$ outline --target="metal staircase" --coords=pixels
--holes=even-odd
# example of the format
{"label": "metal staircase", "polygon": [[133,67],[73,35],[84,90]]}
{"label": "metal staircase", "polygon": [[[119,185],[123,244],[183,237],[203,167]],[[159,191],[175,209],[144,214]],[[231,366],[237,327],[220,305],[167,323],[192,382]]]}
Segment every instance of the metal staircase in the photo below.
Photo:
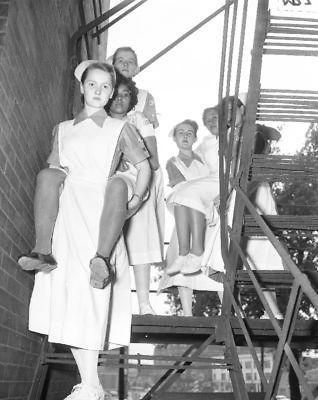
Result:
{"label": "metal staircase", "polygon": [[[220,188],[224,203],[228,197],[231,189],[235,192],[236,198],[233,222],[230,232],[230,242],[227,248],[227,224],[225,211],[223,215],[222,236],[227,267],[225,286],[225,296],[222,309],[222,315],[225,320],[218,328],[218,338],[226,335],[225,348],[235,353],[233,325],[229,317],[232,313],[236,315],[263,384],[265,400],[275,398],[282,372],[282,365],[287,358],[295,372],[303,391],[308,399],[314,399],[292,350],[292,339],[295,334],[296,323],[303,323],[297,320],[299,306],[303,292],[307,295],[314,306],[318,309],[317,281],[309,279],[307,275],[296,266],[277,236],[285,230],[317,230],[317,216],[260,216],[247,195],[247,186],[250,181],[277,181],[282,182],[316,178],[317,164],[316,160],[309,164],[290,156],[274,156],[252,155],[253,139],[256,121],[279,121],[312,122],[317,120],[317,92],[312,91],[269,89],[261,88],[261,73],[263,57],[267,55],[316,56],[317,20],[311,19],[272,16],[268,9],[268,1],[258,1],[258,7],[249,86],[246,105],[246,118],[242,130],[242,145],[240,151],[238,174],[231,181],[230,190],[225,184]],[[260,363],[253,348],[253,334],[249,329],[237,293],[245,285],[254,287],[270,318],[270,322],[278,338],[273,369],[268,382],[260,367]],[[268,271],[253,271],[246,256],[244,246],[244,236],[249,237],[256,234],[267,237],[281,256],[286,268],[286,272],[280,272]],[[290,284],[291,289],[283,323],[276,320],[267,303],[262,290]],[[236,398],[247,398],[246,390],[240,383],[241,378],[237,375],[231,378],[240,394]],[[243,264],[245,271],[240,270]]]}
{"label": "metal staircase", "polygon": [[[302,295],[306,294],[314,306],[318,309],[317,273],[306,274],[297,267],[278,238],[287,230],[318,231],[318,216],[281,215],[277,216],[260,216],[246,194],[248,185],[250,181],[290,181],[308,179],[317,179],[318,160],[309,164],[290,156],[264,156],[252,154],[256,121],[289,121],[310,122],[317,121],[318,92],[294,90],[265,89],[260,86],[263,56],[270,55],[318,56],[318,20],[272,16],[268,9],[268,0],[258,0],[258,6],[245,118],[235,162],[231,159],[234,143],[234,120],[228,140],[226,121],[221,121],[220,146],[220,204],[222,251],[226,269],[224,280],[224,298],[221,315],[217,317],[134,316],[132,326],[132,343],[184,343],[190,346],[181,357],[164,356],[160,359],[164,364],[158,364],[156,368],[166,370],[150,390],[143,396],[142,400],[158,399],[177,400],[233,399],[237,400],[260,399],[270,400],[275,398],[281,374],[281,365],[288,359],[308,400],[314,400],[292,348],[318,347],[318,321],[305,321],[297,319],[298,310]],[[248,7],[252,0],[228,0],[218,11],[198,25],[197,29],[220,13],[224,13],[223,38],[220,72],[219,101],[234,92],[236,103],[240,87],[241,73]],[[199,367],[228,369],[234,393],[177,393],[167,391],[186,369]],[[244,240],[253,235],[262,235],[268,238],[284,261],[287,271],[252,271],[245,254]],[[135,1],[131,0],[122,2],[107,13],[75,33],[72,39],[72,58],[70,69],[81,59],[81,39],[87,44],[88,32],[94,30],[94,37],[104,28],[100,24]],[[119,369],[121,386],[118,399],[123,400],[125,395],[123,370],[129,368],[145,368],[143,361],[150,358],[142,355],[132,356],[123,352],[117,355],[106,353],[101,354],[100,362]],[[44,346],[38,377],[33,388],[32,400],[40,399],[47,370],[50,364],[71,364],[74,360],[60,348],[53,352]],[[247,346],[252,356],[262,383],[263,391],[259,393],[248,393],[246,387],[238,353],[237,346]],[[275,319],[263,295],[263,288],[291,288],[284,321],[279,322]],[[247,289],[256,291],[271,320],[248,319],[244,314],[238,293]],[[255,346],[269,346],[276,347],[274,366],[269,381],[266,377],[256,351]],[[217,360],[203,357],[204,350],[210,345],[216,343],[224,347],[224,358]],[[146,63],[143,69],[194,32],[194,28]],[[229,224],[227,212],[228,199],[235,193],[234,220]],[[137,364],[130,364],[131,360],[137,360]]]}

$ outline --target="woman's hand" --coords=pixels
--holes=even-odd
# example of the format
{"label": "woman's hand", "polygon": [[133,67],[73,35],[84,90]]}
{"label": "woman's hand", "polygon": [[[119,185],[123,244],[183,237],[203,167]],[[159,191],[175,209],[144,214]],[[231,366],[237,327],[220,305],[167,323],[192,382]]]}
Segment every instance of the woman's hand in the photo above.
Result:
{"label": "woman's hand", "polygon": [[140,196],[138,194],[134,194],[130,200],[128,201],[127,205],[127,209],[130,211],[137,209],[140,206],[141,202]]}

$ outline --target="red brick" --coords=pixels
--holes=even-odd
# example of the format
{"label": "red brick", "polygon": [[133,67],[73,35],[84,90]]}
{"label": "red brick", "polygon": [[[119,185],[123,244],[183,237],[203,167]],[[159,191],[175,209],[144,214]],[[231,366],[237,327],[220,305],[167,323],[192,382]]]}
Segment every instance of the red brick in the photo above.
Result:
{"label": "red brick", "polygon": [[7,345],[8,343],[9,335],[11,331],[6,327],[0,325],[0,343]]}
{"label": "red brick", "polygon": [[8,397],[9,391],[9,386],[7,382],[0,382],[0,398],[2,399],[6,399]]}
{"label": "red brick", "polygon": [[22,396],[29,391],[31,385],[30,382],[15,382],[11,384],[9,388],[9,394],[10,398],[12,398],[16,396]]}
{"label": "red brick", "polygon": [[9,2],[7,1],[2,2],[4,3],[0,3],[0,14],[2,17],[6,17],[8,16],[9,6]]}
{"label": "red brick", "polygon": [[[31,248],[34,238],[33,213],[33,202],[35,179],[39,170],[43,168],[51,145],[51,132],[54,125],[65,118],[66,110],[68,77],[68,45],[70,36],[78,28],[77,0],[40,0],[36,2],[23,2],[19,0],[0,1],[0,96],[2,100],[0,106],[0,269],[1,276],[0,289],[0,398],[23,400],[27,398],[40,352],[43,336],[28,331],[28,306],[35,274],[23,272],[16,262],[17,256]],[[61,374],[53,374],[51,384],[58,383],[54,391],[55,399],[62,398],[74,384],[74,371],[70,375],[65,371]]]}
{"label": "red brick", "polygon": [[0,32],[3,33],[1,32],[5,33],[7,25],[7,16],[3,17],[1,13],[1,6],[0,8]]}

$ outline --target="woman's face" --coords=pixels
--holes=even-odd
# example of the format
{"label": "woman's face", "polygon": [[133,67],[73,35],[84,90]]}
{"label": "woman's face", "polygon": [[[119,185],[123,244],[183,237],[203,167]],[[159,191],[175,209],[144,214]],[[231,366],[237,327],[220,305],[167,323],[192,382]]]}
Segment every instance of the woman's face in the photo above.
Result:
{"label": "woman's face", "polygon": [[81,84],[81,92],[84,96],[84,102],[86,106],[93,108],[100,109],[104,107],[113,93],[112,81],[111,76],[108,72],[96,68],[88,71],[86,78],[83,84]]}
{"label": "woman's face", "polygon": [[195,143],[196,139],[196,134],[194,129],[190,124],[184,123],[182,123],[176,126],[174,133],[174,140],[180,150],[191,150],[194,143]]}
{"label": "woman's face", "polygon": [[218,122],[218,114],[217,110],[212,110],[212,109],[206,111],[204,117],[204,124],[211,134],[217,137],[218,137],[219,133]]}
{"label": "woman's face", "polygon": [[115,114],[126,115],[128,111],[131,101],[131,94],[127,86],[123,84],[120,84],[118,88],[116,97],[112,100],[110,108],[110,112]]}
{"label": "woman's face", "polygon": [[116,69],[123,75],[128,78],[132,78],[136,73],[137,67],[138,67],[137,62],[135,55],[135,54],[128,50],[120,50],[117,54],[113,64]]}

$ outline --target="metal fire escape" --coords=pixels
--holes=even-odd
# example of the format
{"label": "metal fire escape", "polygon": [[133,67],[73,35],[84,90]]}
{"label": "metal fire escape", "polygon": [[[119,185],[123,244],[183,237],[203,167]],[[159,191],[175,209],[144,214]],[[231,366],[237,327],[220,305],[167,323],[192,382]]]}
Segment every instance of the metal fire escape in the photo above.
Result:
{"label": "metal fire escape", "polygon": [[[183,399],[224,399],[233,398],[237,400],[260,399],[270,400],[275,398],[282,371],[282,365],[287,359],[294,371],[308,400],[315,400],[293,351],[293,347],[318,347],[318,322],[313,320],[304,321],[297,318],[300,301],[304,293],[318,310],[317,273],[313,272],[310,276],[298,268],[278,238],[284,230],[318,230],[318,216],[260,216],[246,194],[249,181],[287,181],[301,179],[317,179],[318,160],[303,164],[291,156],[252,155],[256,121],[286,121],[317,122],[318,92],[261,88],[262,59],[268,54],[289,55],[304,57],[318,55],[318,19],[272,16],[268,8],[268,0],[258,0],[258,5],[245,116],[237,159],[234,166],[230,156],[234,145],[234,120],[231,125],[231,135],[224,134],[227,129],[225,120],[221,123],[220,142],[220,203],[222,251],[226,269],[224,280],[224,297],[221,316],[212,317],[134,316],[132,326],[132,343],[181,343],[190,345],[182,356],[132,356],[122,351],[118,354],[102,353],[99,362],[118,368],[120,372],[119,400],[125,398],[125,375],[123,371],[128,368],[147,368],[142,361],[152,359],[162,362],[154,367],[166,370],[151,389],[143,396],[142,400],[159,399],[172,400]],[[142,70],[216,16],[223,13],[224,17],[219,90],[219,101],[234,92],[236,102],[239,94],[248,8],[252,0],[229,0],[221,7],[142,66]],[[229,370],[234,393],[173,393],[167,389],[189,368],[217,368]],[[89,36],[94,37],[147,1],[126,0],[86,25],[73,35],[71,46],[70,77],[73,68],[82,58],[82,47],[84,42],[89,57]],[[283,259],[286,271],[278,271],[253,271],[244,252],[244,238],[254,235],[266,236]],[[41,398],[47,371],[51,364],[72,363],[71,355],[56,351],[45,343],[36,378],[29,399],[36,400]],[[248,394],[239,358],[237,346],[247,346],[254,360],[262,384],[263,392]],[[269,320],[249,319],[245,317],[238,293],[243,288],[254,288],[269,316]],[[290,287],[290,293],[283,322],[276,320],[265,299],[263,289],[274,289],[279,287]],[[276,347],[274,364],[269,380],[265,375],[256,351],[255,346]],[[203,351],[211,344],[223,345],[224,357],[219,359],[202,356]],[[235,194],[234,220],[229,224],[227,218],[228,199]],[[102,25],[118,12],[122,12],[120,16]],[[70,96],[74,88],[70,85]]]}

